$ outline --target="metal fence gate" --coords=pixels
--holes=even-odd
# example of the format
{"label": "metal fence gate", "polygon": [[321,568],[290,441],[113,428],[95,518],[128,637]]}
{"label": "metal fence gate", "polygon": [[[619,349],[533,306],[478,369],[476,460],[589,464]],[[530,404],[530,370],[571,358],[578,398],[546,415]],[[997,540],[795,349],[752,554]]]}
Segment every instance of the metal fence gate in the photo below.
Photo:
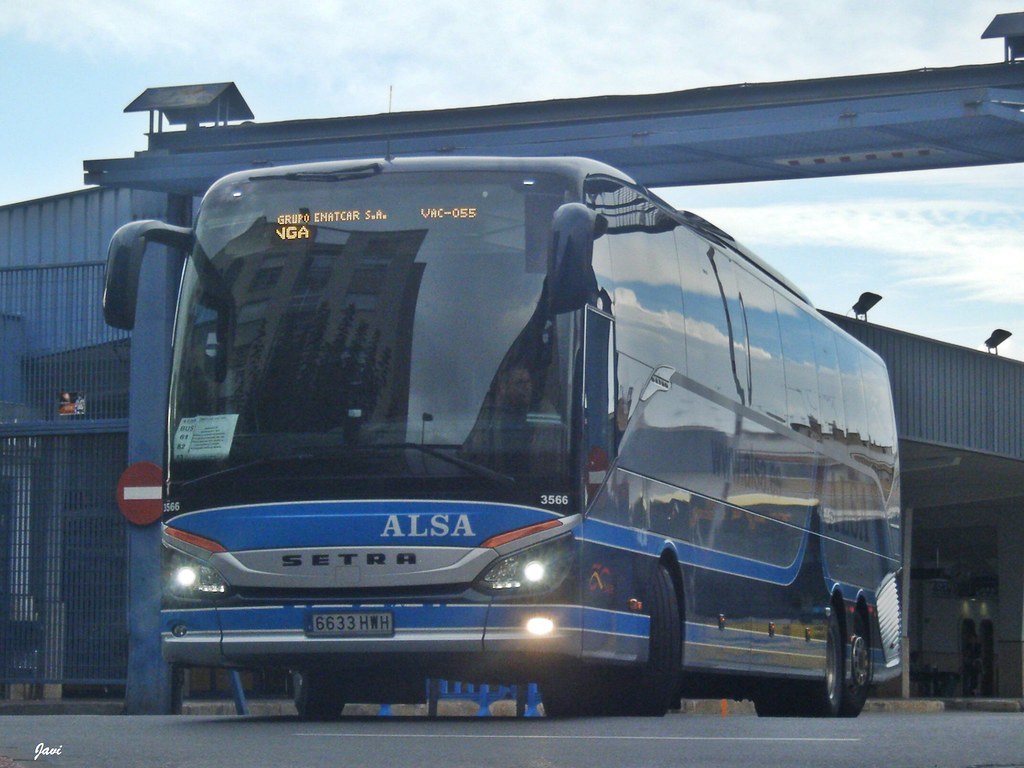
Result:
{"label": "metal fence gate", "polygon": [[127,524],[115,505],[114,489],[127,457],[127,425],[129,337],[104,325],[100,308],[104,265],[88,263],[74,265],[0,269],[0,683],[124,684],[127,660]]}

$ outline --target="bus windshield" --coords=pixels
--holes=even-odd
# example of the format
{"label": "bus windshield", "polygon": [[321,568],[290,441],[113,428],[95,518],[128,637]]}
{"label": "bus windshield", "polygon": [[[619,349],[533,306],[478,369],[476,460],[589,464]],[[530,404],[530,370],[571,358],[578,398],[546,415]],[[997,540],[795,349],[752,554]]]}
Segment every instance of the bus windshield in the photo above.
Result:
{"label": "bus windshield", "polygon": [[228,177],[208,192],[196,225],[196,244],[184,275],[176,329],[168,438],[169,482],[184,494],[191,485],[208,497],[221,486],[235,503],[272,498],[345,498],[454,497],[484,499],[519,497],[534,503],[538,485],[547,493],[568,493],[569,326],[566,316],[549,316],[544,301],[546,258],[553,210],[571,198],[571,182],[553,175],[504,172],[381,172],[377,165],[356,173],[286,173]]}

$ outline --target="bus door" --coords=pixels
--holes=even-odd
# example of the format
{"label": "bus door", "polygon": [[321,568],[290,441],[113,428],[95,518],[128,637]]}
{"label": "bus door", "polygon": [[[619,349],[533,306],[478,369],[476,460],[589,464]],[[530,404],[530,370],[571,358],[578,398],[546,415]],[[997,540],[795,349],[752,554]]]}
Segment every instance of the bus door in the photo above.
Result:
{"label": "bus door", "polygon": [[[581,529],[582,544],[580,561],[583,614],[583,656],[606,661],[634,661],[640,659],[647,646],[647,617],[628,612],[627,598],[635,592],[632,581],[638,554],[632,550],[632,532],[591,519],[590,514],[602,508],[593,518],[617,519],[621,517],[605,507],[628,504],[630,494],[621,491],[614,475],[619,432],[617,421],[616,394],[618,390],[615,341],[615,322],[609,313],[589,306],[584,313],[584,324],[581,450],[579,454],[586,513]],[[636,534],[645,537],[646,530]]]}
{"label": "bus door", "polygon": [[614,322],[611,316],[592,307],[587,307],[584,318],[583,445],[582,457],[584,462],[583,477],[585,488],[585,506],[589,508],[608,479],[608,473],[616,448],[615,394],[617,390],[615,356]]}

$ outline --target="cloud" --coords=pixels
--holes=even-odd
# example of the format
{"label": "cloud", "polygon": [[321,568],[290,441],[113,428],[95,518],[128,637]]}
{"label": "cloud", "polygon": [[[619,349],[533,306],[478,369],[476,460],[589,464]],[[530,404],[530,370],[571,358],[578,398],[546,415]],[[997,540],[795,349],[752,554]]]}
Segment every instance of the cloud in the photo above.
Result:
{"label": "cloud", "polygon": [[[982,30],[997,10],[995,3],[984,0],[967,5],[953,0],[889,5],[801,0],[780,5],[766,0],[743,0],[724,6],[687,0],[643,0],[625,5],[617,0],[578,0],[556,4],[538,0],[518,0],[514,3],[468,3],[455,0],[380,0],[374,3],[324,0],[290,4],[269,1],[145,0],[43,0],[6,9],[0,24],[0,35],[23,37],[40,46],[73,52],[93,61],[123,60],[202,68],[279,86],[289,81],[297,91],[315,86],[330,114],[385,110],[387,86],[395,85],[396,109],[426,109],[619,93],[650,93],[741,82],[764,82],[998,60],[1002,53],[997,44],[964,35],[964,29]],[[293,117],[321,115],[318,103],[309,99],[307,113]]]}
{"label": "cloud", "polygon": [[909,196],[858,200],[772,204],[738,208],[717,208],[700,211],[709,219],[729,229],[755,249],[765,252],[798,248],[804,251],[817,249],[822,255],[863,253],[883,258],[893,276],[911,285],[947,287],[963,299],[1019,303],[1024,277],[1024,211],[1014,205],[990,199],[919,200]]}

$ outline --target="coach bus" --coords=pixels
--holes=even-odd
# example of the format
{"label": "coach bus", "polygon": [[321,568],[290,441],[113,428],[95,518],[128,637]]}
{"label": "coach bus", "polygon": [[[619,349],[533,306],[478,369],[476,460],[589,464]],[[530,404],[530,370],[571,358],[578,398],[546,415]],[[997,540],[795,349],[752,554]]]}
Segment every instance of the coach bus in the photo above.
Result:
{"label": "coach bus", "polygon": [[676,211],[614,168],[582,158],[448,158],[323,163],[245,171],[222,178],[205,195],[192,230],[144,220],[122,226],[111,242],[103,309],[110,324],[133,325],[139,267],[148,241],[188,251],[177,309],[167,424],[164,497],[162,647],[166,661],[181,665],[282,668],[295,672],[296,706],[308,718],[337,718],[346,702],[422,702],[425,678],[538,683],[547,715],[663,714],[685,695],[751,698],[762,715],[856,716],[870,688],[900,671],[900,504],[896,433],[887,373],[881,359],[818,314],[799,290],[728,235],[696,215]]}

